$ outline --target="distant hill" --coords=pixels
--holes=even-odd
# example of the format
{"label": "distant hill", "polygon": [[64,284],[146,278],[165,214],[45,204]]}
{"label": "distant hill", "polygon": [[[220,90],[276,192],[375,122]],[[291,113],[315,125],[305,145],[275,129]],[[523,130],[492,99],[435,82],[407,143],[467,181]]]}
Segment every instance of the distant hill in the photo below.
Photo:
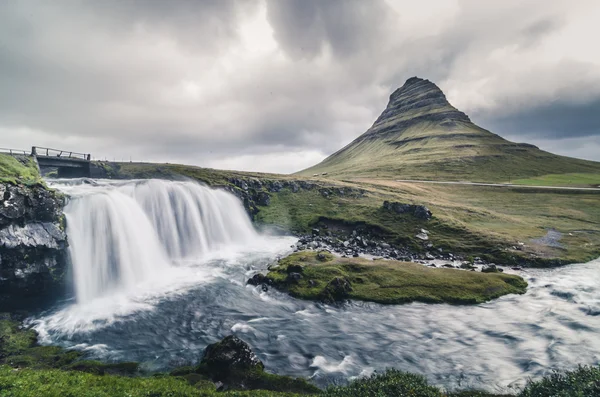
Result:
{"label": "distant hill", "polygon": [[358,177],[383,178],[482,181],[498,182],[550,174],[581,173],[600,173],[600,163],[556,155],[542,150],[531,144],[513,143],[472,123],[468,116],[451,105],[441,90],[433,82],[413,76],[403,86],[391,94],[388,105],[371,128],[348,145],[330,156],[320,163],[297,174],[304,175],[328,173],[329,177],[339,178]]}

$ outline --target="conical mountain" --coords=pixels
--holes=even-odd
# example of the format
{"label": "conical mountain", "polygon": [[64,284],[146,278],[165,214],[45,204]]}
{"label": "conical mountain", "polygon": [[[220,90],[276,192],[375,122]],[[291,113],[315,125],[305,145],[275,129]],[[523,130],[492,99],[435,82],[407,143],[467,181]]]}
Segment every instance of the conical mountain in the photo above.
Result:
{"label": "conical mountain", "polygon": [[360,177],[377,178],[485,181],[507,181],[514,179],[549,174],[576,173],[600,173],[600,163],[555,155],[541,150],[533,145],[510,142],[472,123],[468,116],[451,105],[437,85],[425,79],[414,77],[407,80],[405,84],[391,94],[388,105],[370,129],[342,149],[328,157],[322,162],[298,173],[304,175],[328,173],[328,177],[343,178]]}

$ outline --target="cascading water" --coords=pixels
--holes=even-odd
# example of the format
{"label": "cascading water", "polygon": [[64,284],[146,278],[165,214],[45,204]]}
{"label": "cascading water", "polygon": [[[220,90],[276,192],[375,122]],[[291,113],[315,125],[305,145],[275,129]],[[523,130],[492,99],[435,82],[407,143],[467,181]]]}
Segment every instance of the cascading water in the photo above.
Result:
{"label": "cascading water", "polygon": [[239,200],[228,192],[213,189],[191,182],[177,182],[157,180],[120,182],[80,180],[56,182],[53,186],[69,194],[70,200],[65,209],[76,295],[78,303],[84,303],[117,290],[126,290],[145,280],[163,277],[169,270],[173,262],[184,259],[196,258],[222,248],[251,242],[257,236]]}

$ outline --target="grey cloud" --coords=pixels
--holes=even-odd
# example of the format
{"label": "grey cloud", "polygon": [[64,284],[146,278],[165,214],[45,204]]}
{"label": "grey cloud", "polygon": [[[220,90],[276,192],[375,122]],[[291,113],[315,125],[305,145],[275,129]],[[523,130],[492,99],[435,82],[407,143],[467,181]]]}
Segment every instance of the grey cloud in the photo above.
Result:
{"label": "grey cloud", "polygon": [[269,0],[267,6],[269,19],[274,29],[277,40],[290,55],[295,58],[311,58],[320,54],[327,44],[337,56],[346,56],[364,51],[366,47],[371,46],[379,41],[384,34],[389,10],[383,0],[375,0],[366,2],[361,0],[331,0],[327,1],[313,0]]}
{"label": "grey cloud", "polygon": [[569,138],[577,138],[595,136],[600,136],[600,97],[585,104],[577,104],[569,102],[553,102],[521,111],[517,113],[498,118],[481,118],[481,124],[489,126],[496,133],[514,136],[519,136],[523,139],[534,137],[544,139]]}
{"label": "grey cloud", "polygon": [[[88,145],[107,155],[165,160],[182,158],[197,164],[220,157],[295,151],[333,152],[367,129],[383,109],[390,93],[414,74],[434,81],[443,86],[450,79],[467,80],[470,68],[496,48],[516,44],[524,51],[533,50],[565,25],[563,14],[568,8],[567,1],[522,3],[506,0],[515,6],[496,13],[480,1],[460,1],[461,9],[435,34],[429,34],[426,24],[420,32],[397,33],[398,22],[385,1],[339,0],[267,0],[266,15],[279,49],[258,59],[232,60],[225,67],[218,63],[220,58],[239,51],[240,25],[261,10],[262,1],[161,1],[111,0],[58,2],[28,1],[0,3],[0,129],[6,132],[23,126],[44,132],[45,139]],[[519,133],[524,137],[553,137],[598,134],[598,117],[591,112],[598,102],[589,100],[553,102],[553,96],[543,95],[517,113],[509,106],[514,97],[503,98],[494,109],[474,114],[474,119],[495,132]],[[208,90],[212,78],[199,83],[200,100],[189,102],[178,100],[181,84],[209,74],[226,67],[233,71],[214,78],[221,84]],[[572,79],[597,65],[589,64],[576,69],[559,65],[561,79]],[[595,80],[593,76],[569,92],[588,93]],[[411,7],[400,10],[404,21],[410,21]],[[513,95],[527,96],[525,88]],[[11,137],[0,136],[0,145]],[[86,146],[72,149],[90,151]]]}

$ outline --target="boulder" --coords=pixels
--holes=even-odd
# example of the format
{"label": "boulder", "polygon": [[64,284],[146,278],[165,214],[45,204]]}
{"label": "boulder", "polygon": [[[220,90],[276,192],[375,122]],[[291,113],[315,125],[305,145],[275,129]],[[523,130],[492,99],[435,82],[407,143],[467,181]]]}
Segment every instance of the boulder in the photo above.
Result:
{"label": "boulder", "polygon": [[495,265],[493,264],[491,264],[482,268],[481,272],[486,273],[496,273],[503,272],[503,269],[499,268]]}
{"label": "boulder", "polygon": [[340,277],[336,277],[329,282],[321,293],[321,300],[326,303],[333,303],[345,300],[349,297],[349,293],[353,290],[351,285],[349,281],[345,278]]}
{"label": "boulder", "polygon": [[248,344],[233,334],[225,338],[221,341],[207,346],[204,352],[200,365],[202,365],[208,373],[212,375],[214,380],[220,380],[225,379],[231,372],[240,371],[256,370],[263,371],[264,365],[252,350]]}
{"label": "boulder", "polygon": [[397,214],[408,214],[413,216],[419,219],[427,220],[431,219],[432,215],[431,211],[425,206],[421,205],[407,204],[403,203],[395,202],[384,201],[383,206],[384,209],[390,212],[393,212]]}
{"label": "boulder", "polygon": [[258,192],[257,194],[256,201],[258,205],[263,206],[269,206],[270,204],[270,195],[266,192]]}

